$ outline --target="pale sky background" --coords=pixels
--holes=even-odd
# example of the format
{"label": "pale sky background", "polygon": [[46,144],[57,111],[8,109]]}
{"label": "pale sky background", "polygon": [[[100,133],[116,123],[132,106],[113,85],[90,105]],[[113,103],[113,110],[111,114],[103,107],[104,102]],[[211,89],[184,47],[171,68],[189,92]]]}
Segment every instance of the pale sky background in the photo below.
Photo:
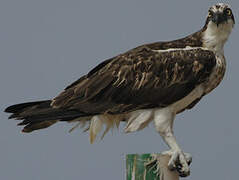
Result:
{"label": "pale sky background", "polygon": [[[125,153],[146,153],[161,152],[168,149],[152,125],[142,131],[130,134],[123,134],[123,126],[112,133],[107,134],[103,141],[97,141],[94,145],[90,145],[88,135],[79,129],[72,133],[68,133],[71,125],[64,123],[59,123],[47,129],[28,134],[21,133],[21,127],[16,126],[17,122],[7,119],[8,115],[2,111],[9,105],[23,102],[48,99],[54,97],[68,85],[83,75],[100,62],[144,43],[166,40],[171,40],[185,36],[199,30],[204,24],[208,9],[212,5],[218,1],[193,0],[167,1],[153,0],[39,0],[0,0],[0,80],[1,84],[0,103],[0,180],[90,180],[96,179],[109,180],[125,180]],[[200,180],[204,179],[233,180],[238,179],[239,125],[238,114],[239,66],[238,52],[239,48],[238,18],[239,0],[226,1],[231,4],[235,18],[236,24],[228,43],[225,47],[225,54],[227,61],[227,70],[225,78],[218,88],[204,98],[193,110],[187,111],[177,116],[175,123],[175,131],[177,139],[183,150],[193,155],[193,162],[191,166],[191,176],[185,179]]]}

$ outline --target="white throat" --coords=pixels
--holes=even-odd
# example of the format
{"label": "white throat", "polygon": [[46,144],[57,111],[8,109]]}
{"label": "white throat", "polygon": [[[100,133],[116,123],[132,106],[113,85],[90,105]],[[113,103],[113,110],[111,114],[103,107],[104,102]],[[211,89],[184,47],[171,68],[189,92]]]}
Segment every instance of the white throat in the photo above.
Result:
{"label": "white throat", "polygon": [[224,45],[228,38],[230,34],[233,27],[233,22],[234,21],[230,20],[225,23],[218,26],[214,23],[210,21],[207,26],[207,29],[204,31],[203,36],[204,44],[203,42],[204,47],[214,51],[217,53],[223,54],[223,49]]}

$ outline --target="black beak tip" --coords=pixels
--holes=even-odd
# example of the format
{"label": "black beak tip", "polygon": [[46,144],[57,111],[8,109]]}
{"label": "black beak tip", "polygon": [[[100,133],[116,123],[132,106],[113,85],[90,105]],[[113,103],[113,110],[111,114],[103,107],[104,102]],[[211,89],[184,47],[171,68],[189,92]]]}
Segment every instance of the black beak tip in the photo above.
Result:
{"label": "black beak tip", "polygon": [[218,14],[214,14],[213,19],[212,17],[212,21],[217,25],[217,27],[222,23],[226,22],[227,20],[227,19],[223,14],[219,13]]}

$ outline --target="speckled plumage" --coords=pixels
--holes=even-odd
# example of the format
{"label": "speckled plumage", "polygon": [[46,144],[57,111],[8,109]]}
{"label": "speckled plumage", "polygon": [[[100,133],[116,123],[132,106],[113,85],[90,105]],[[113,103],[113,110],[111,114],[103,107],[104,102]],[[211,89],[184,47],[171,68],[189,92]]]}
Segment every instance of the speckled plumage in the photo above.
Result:
{"label": "speckled plumage", "polygon": [[79,109],[89,115],[110,113],[108,114],[116,114],[128,112],[140,109],[155,108],[165,107],[184,97],[198,85],[207,80],[216,62],[213,52],[199,48],[184,50],[178,50],[167,52],[158,52],[146,45],[134,49],[109,60],[102,66],[101,64],[94,69],[82,80],[66,89],[66,90],[54,99],[52,105],[56,108],[62,108]]}

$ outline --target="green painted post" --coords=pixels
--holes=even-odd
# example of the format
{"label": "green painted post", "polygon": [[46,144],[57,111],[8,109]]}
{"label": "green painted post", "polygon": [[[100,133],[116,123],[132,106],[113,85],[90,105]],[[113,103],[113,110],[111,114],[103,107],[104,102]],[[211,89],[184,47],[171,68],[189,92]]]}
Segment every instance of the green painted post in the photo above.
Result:
{"label": "green painted post", "polygon": [[170,171],[167,166],[169,158],[170,157],[166,155],[156,154],[129,154],[127,155],[126,156],[126,180],[179,180],[179,176],[177,172],[173,171]]}

